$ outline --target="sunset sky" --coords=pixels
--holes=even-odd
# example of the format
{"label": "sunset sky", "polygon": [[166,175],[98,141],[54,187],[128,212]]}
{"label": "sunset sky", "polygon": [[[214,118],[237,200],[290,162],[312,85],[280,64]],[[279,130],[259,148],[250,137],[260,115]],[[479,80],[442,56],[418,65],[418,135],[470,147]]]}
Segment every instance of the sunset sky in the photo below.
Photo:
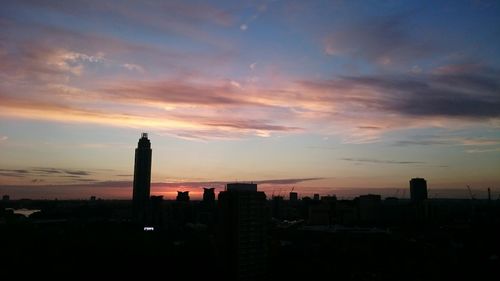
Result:
{"label": "sunset sky", "polygon": [[269,194],[287,194],[293,186],[304,197],[316,192],[343,196],[384,191],[386,195],[402,195],[412,177],[427,178],[431,196],[467,195],[467,184],[480,196],[488,186],[500,193],[500,1],[494,1],[173,1],[7,1],[0,3],[0,195],[8,194],[13,198],[86,198],[91,195],[106,198],[131,198],[134,151],[141,133],[148,132],[153,148],[152,193],[173,198],[175,190],[190,190],[196,199],[202,186],[213,186],[220,189],[226,181],[254,181]]}

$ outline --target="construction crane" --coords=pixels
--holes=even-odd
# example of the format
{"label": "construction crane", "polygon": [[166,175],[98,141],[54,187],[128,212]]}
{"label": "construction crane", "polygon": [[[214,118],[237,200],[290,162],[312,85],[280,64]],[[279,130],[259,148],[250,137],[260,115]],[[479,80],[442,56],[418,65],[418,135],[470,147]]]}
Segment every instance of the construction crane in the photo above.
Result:
{"label": "construction crane", "polygon": [[475,198],[475,196],[472,191],[470,186],[468,185],[467,184],[467,188],[469,192],[469,194],[472,200],[476,199]]}

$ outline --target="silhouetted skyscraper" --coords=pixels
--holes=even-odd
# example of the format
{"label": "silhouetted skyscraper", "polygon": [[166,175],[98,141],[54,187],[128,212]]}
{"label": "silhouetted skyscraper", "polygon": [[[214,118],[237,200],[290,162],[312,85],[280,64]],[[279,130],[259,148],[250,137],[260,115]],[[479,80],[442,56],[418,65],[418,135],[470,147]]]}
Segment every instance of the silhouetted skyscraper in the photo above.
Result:
{"label": "silhouetted skyscraper", "polygon": [[133,206],[134,220],[142,222],[146,221],[149,206],[151,171],[151,165],[152,155],[151,144],[149,139],[147,133],[143,133],[141,138],[139,139],[138,146],[135,151],[134,179],[133,184]]}
{"label": "silhouetted skyscraper", "polygon": [[203,201],[207,203],[211,202],[215,202],[215,195],[214,188],[203,188],[204,190],[203,197]]}
{"label": "silhouetted skyscraper", "polygon": [[318,194],[314,194],[313,196],[313,200],[317,201],[320,200],[320,195]]}
{"label": "silhouetted skyscraper", "polygon": [[298,193],[296,192],[290,192],[289,196],[289,200],[292,201],[297,201],[298,199]]}
{"label": "silhouetted skyscraper", "polygon": [[427,199],[428,197],[426,180],[422,178],[412,178],[410,181],[410,197],[413,202],[420,202]]}
{"label": "silhouetted skyscraper", "polygon": [[247,183],[232,183],[226,185],[226,191],[220,192],[218,198],[219,227],[218,232],[219,251],[227,274],[227,280],[262,280],[266,270],[267,254],[267,234],[266,227],[268,218],[268,214],[266,206],[266,196],[264,192],[257,192],[257,184]]}

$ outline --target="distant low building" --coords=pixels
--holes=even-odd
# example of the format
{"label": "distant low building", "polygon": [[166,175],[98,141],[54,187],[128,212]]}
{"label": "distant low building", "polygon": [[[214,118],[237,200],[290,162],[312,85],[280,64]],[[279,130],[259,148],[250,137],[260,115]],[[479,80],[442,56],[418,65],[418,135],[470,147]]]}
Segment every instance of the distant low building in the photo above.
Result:
{"label": "distant low building", "polygon": [[325,196],[321,196],[321,201],[328,202],[333,202],[337,201],[337,199],[336,195],[329,195]]}
{"label": "distant low building", "polygon": [[296,192],[290,192],[289,196],[289,200],[294,202],[297,201],[298,201],[298,193]]}
{"label": "distant low building", "polygon": [[3,195],[2,200],[3,201],[10,201],[10,196],[8,195]]}
{"label": "distant low building", "polygon": [[177,202],[189,202],[190,198],[189,193],[189,191],[178,191],[177,194],[178,192],[176,199]]}
{"label": "distant low building", "polygon": [[203,196],[203,202],[209,203],[214,202],[215,202],[215,193],[214,188],[202,188],[204,189]]}

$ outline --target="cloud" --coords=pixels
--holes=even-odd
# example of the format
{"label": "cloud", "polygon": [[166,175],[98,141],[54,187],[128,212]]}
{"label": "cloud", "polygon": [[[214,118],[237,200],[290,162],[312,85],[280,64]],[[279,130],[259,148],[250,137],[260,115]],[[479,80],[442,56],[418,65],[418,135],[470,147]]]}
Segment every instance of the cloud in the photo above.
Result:
{"label": "cloud", "polygon": [[235,87],[240,89],[242,88],[241,84],[236,81],[232,80],[231,79],[230,84]]}
{"label": "cloud", "polygon": [[[87,176],[93,173],[89,171],[67,169],[49,168],[41,167],[41,168],[17,169],[0,169],[0,176],[13,177],[62,177],[79,178],[83,176]],[[42,180],[37,180],[32,182],[39,182]]]}
{"label": "cloud", "polygon": [[22,3],[15,3],[17,9],[30,8],[34,8],[41,12],[55,13],[87,21],[91,21],[102,20],[102,17],[108,18],[121,25],[126,26],[138,26],[160,31],[163,33],[178,35],[198,39],[209,39],[207,34],[203,30],[197,27],[201,25],[227,26],[231,25],[234,20],[231,14],[216,5],[203,3],[189,3],[185,1],[149,1],[142,3],[128,2],[111,4],[96,0],[88,1],[74,1],[70,4],[57,1],[26,1]]}
{"label": "cloud", "polygon": [[92,174],[91,173],[86,171],[76,170],[62,170],[67,174],[80,176],[84,176]]}
{"label": "cloud", "polygon": [[412,36],[411,27],[408,19],[412,13],[405,13],[395,15],[375,17],[366,17],[361,20],[354,21],[343,24],[339,27],[333,30],[325,37],[324,44],[324,52],[328,55],[335,56],[339,55],[364,59],[382,65],[398,63],[398,64],[431,56],[436,54],[438,47],[436,42],[430,42],[429,38],[423,39]]}
{"label": "cloud", "polygon": [[366,158],[342,158],[340,159],[344,161],[355,162],[365,163],[380,164],[424,164],[427,162],[415,161],[406,161],[386,160],[374,159]]}
{"label": "cloud", "polygon": [[0,142],[5,141],[9,138],[6,136],[0,136]]}
{"label": "cloud", "polygon": [[466,152],[469,153],[487,153],[496,152],[500,152],[500,147],[495,147],[497,148],[481,148],[467,149]]}
{"label": "cloud", "polygon": [[[234,77],[214,76],[197,72],[186,74],[176,68],[171,75],[145,77],[125,70],[139,71],[138,65],[119,60],[119,54],[128,59],[128,54],[140,54],[157,67],[167,61],[174,64],[182,62],[205,64],[207,55],[191,58],[188,53],[167,51],[155,47],[96,34],[91,34],[44,26],[30,27],[8,22],[1,22],[10,32],[1,35],[5,40],[0,46],[0,77],[5,78],[0,86],[0,116],[71,123],[85,123],[132,128],[141,128],[186,139],[208,140],[213,139],[237,139],[252,136],[268,137],[274,135],[310,132],[328,135],[340,135],[346,143],[362,143],[380,141],[383,134],[391,130],[428,127],[461,126],[496,120],[500,117],[499,73],[497,69],[478,64],[439,66],[434,72],[421,74],[337,76],[330,79],[266,79],[265,83],[239,83]],[[121,73],[100,77],[102,69],[90,72],[96,66],[111,67]],[[36,33],[32,38],[22,40],[13,35],[14,31]],[[44,34],[54,40],[42,40]],[[256,68],[254,62],[249,69]],[[224,59],[213,59],[219,62]]]}
{"label": "cloud", "polygon": [[500,75],[499,71],[487,72],[487,68],[474,73],[464,73],[459,75],[435,74],[415,76],[395,75],[363,76],[346,76],[326,81],[305,81],[301,83],[307,88],[325,92],[324,99],[354,106],[373,112],[395,113],[411,117],[436,117],[476,119],[500,118]]}
{"label": "cloud", "polygon": [[449,141],[441,140],[424,139],[422,140],[400,140],[395,142],[395,145],[398,146],[421,145],[447,145],[451,143]]}
{"label": "cloud", "polygon": [[144,72],[144,68],[141,66],[136,64],[124,63],[126,64],[122,64],[122,68],[123,67],[130,71],[135,71],[143,73]]}
{"label": "cloud", "polygon": [[15,50],[9,50],[4,48],[0,53],[0,57],[3,63],[0,67],[3,76],[17,81],[22,80],[33,82],[40,81],[64,81],[68,75],[77,76],[81,75],[86,64],[100,62],[99,53],[95,56],[85,54],[72,51],[62,48],[55,48],[39,45],[35,49],[29,44],[25,45],[17,45]]}
{"label": "cloud", "polygon": [[148,101],[153,103],[178,104],[206,106],[213,105],[259,105],[236,92],[242,87],[235,81],[220,81],[203,83],[186,80],[182,81],[174,80],[160,80],[158,81],[116,81],[104,84],[99,91],[105,94],[104,97],[137,102],[143,102]]}
{"label": "cloud", "polygon": [[[500,115],[499,71],[483,68],[471,73],[467,72],[458,74],[386,75],[342,76],[328,80],[304,80],[273,85],[269,87],[235,87],[227,79],[207,81],[201,77],[197,79],[173,80],[169,79],[148,81],[134,80],[115,80],[98,82],[92,91],[63,87],[51,87],[44,99],[40,101],[40,89],[36,96],[16,97],[0,92],[1,115],[57,121],[95,123],[113,126],[144,128],[189,139],[234,139],[252,135],[267,136],[273,133],[317,132],[327,134],[336,133],[344,136],[346,142],[360,143],[378,141],[382,133],[399,128],[419,128],[433,126],[457,126],[498,119]],[[97,102],[102,105],[94,107]]]}
{"label": "cloud", "polygon": [[92,173],[88,171],[78,170],[63,169],[53,168],[34,168],[30,170],[30,173],[50,174],[65,174],[79,176],[86,176],[92,174]]}
{"label": "cloud", "polygon": [[324,179],[325,178],[321,178],[315,177],[317,178],[302,178],[290,179],[286,179],[266,180],[256,181],[253,183],[262,184],[280,184],[285,185],[296,184],[307,181],[311,181]]}
{"label": "cloud", "polygon": [[429,136],[422,138],[418,137],[412,140],[400,140],[393,143],[397,146],[418,145],[449,145],[472,146],[496,146],[500,145],[500,138],[483,138],[479,137],[473,138],[469,137],[447,136]]}
{"label": "cloud", "polygon": [[22,178],[28,176],[29,172],[28,170],[20,169],[0,169],[0,176],[9,177]]}
{"label": "cloud", "polygon": [[36,168],[31,171],[35,172],[39,172],[43,174],[59,174],[63,173],[62,170],[53,168]]}
{"label": "cloud", "polygon": [[267,3],[263,2],[265,3],[258,3],[251,4],[251,8],[253,11],[251,15],[244,23],[240,25],[240,30],[245,31],[248,29],[250,24],[256,20],[260,18],[260,16],[267,12],[268,8],[268,4],[270,4],[271,3]]}
{"label": "cloud", "polygon": [[[58,186],[66,188],[80,187],[95,188],[107,187],[110,188],[129,188],[133,185],[133,181],[98,181],[94,179],[76,179],[79,181],[92,181],[91,183],[81,184],[64,184],[48,185],[45,187],[54,187]],[[234,181],[187,181],[183,182],[155,182],[151,183],[152,188],[163,187],[176,188],[187,187],[198,188],[205,187],[209,186],[210,187],[214,186],[219,188],[223,188],[225,184],[229,183]],[[270,184],[279,185],[285,185],[296,184],[307,181],[311,181],[325,179],[316,177],[314,178],[290,178],[284,179],[262,180],[258,180],[238,181],[241,182],[251,182],[257,184],[266,185]],[[12,185],[0,185],[0,187],[10,186]],[[37,188],[41,188],[45,186],[37,186]]]}
{"label": "cloud", "polygon": [[77,180],[75,181],[84,182],[95,182],[99,180],[94,179],[87,179],[83,178],[79,178],[74,180]]}
{"label": "cloud", "polygon": [[379,130],[383,129],[382,127],[374,126],[359,126],[356,128],[360,129],[369,130]]}

